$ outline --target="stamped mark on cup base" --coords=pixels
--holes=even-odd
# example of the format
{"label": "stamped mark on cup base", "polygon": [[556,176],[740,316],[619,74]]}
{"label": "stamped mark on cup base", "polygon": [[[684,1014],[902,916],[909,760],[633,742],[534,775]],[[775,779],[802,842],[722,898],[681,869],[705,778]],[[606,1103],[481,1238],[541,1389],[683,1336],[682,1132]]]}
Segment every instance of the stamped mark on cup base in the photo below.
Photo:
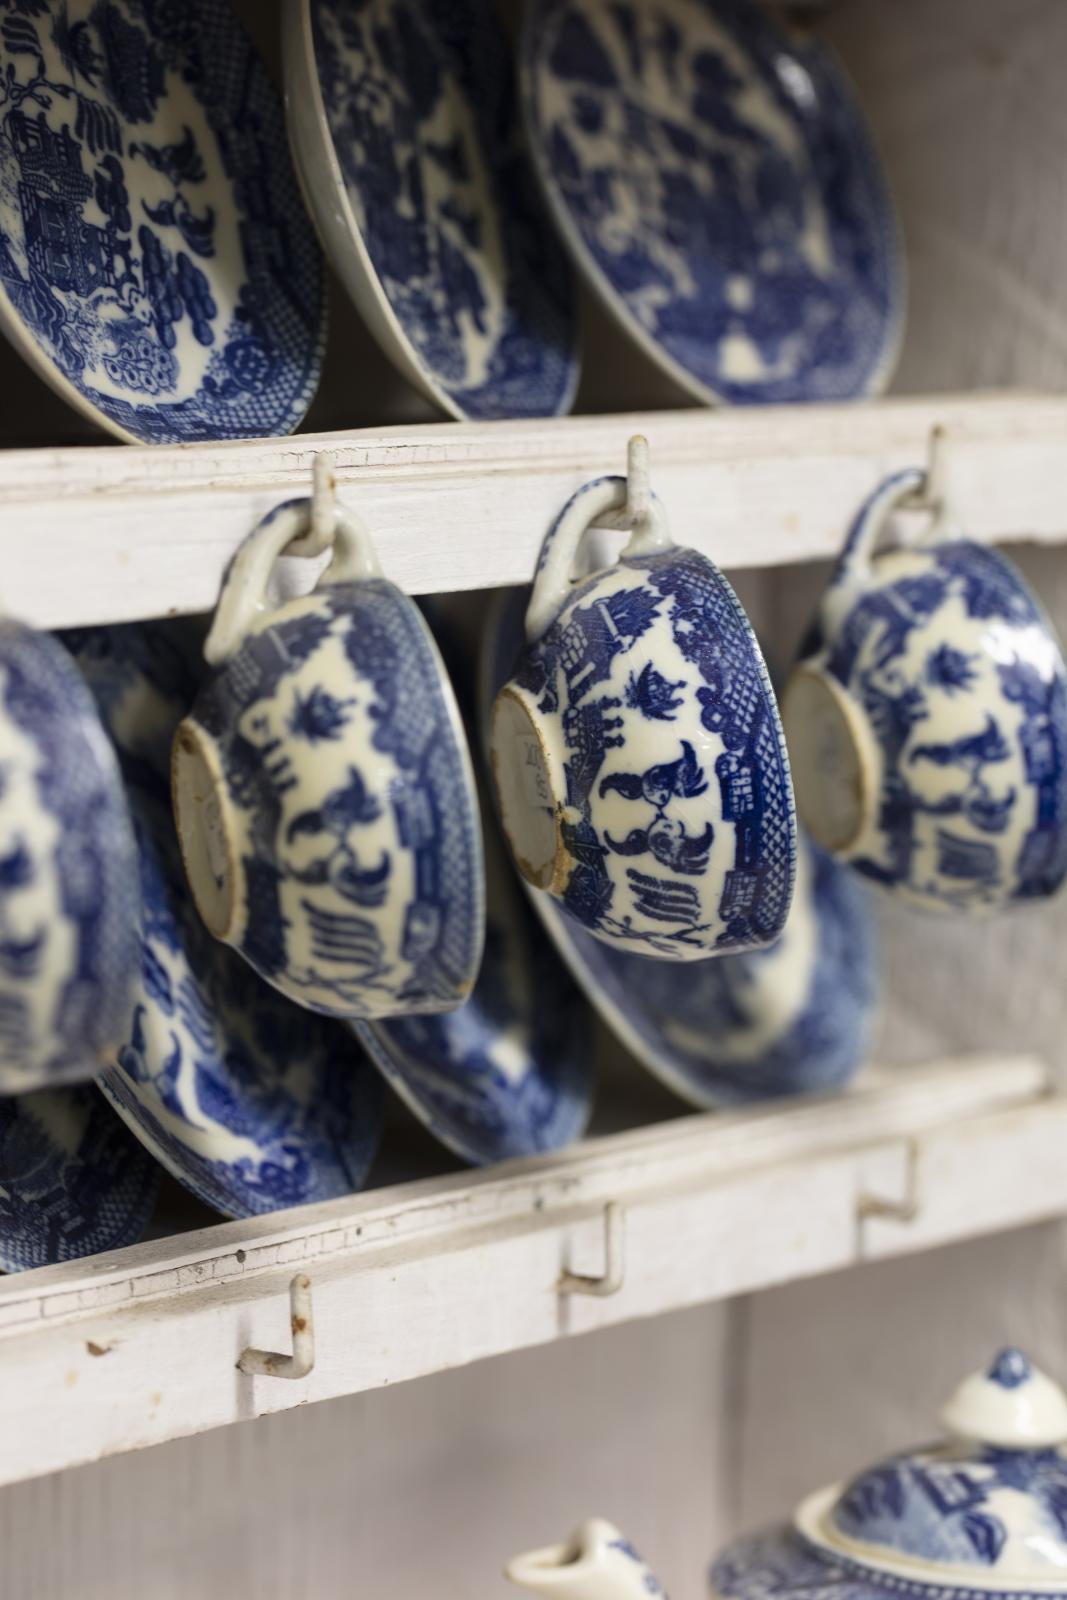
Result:
{"label": "stamped mark on cup base", "polygon": [[865,757],[861,736],[844,696],[822,675],[800,667],[791,677],[783,699],[782,712],[799,815],[816,843],[835,854],[850,849],[864,828],[867,797],[874,792],[875,773],[870,768],[871,756]]}
{"label": "stamped mark on cup base", "polygon": [[505,688],[494,705],[491,736],[493,768],[499,799],[502,822],[518,866],[526,879],[538,888],[548,888],[553,879],[560,846],[556,818],[556,808],[545,747],[525,706],[518,697]]}

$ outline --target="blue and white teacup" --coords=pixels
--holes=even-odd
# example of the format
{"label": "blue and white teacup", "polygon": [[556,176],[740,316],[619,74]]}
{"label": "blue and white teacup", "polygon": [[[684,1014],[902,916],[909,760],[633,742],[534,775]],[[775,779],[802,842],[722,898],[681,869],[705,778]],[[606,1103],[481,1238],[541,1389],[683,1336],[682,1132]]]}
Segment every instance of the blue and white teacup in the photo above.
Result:
{"label": "blue and white teacup", "polygon": [[136,847],[117,762],[87,689],[66,651],[51,637],[6,617],[0,620],[0,1095],[94,1077],[124,1033],[138,966],[140,897]]}
{"label": "blue and white teacup", "polygon": [[663,510],[655,500],[616,563],[576,583],[570,577],[583,534],[623,510],[627,480],[610,476],[588,484],[571,499],[545,541],[526,618],[527,644],[514,675],[494,703],[489,741],[503,827],[521,872],[530,884],[549,893],[594,936],[649,956],[688,960],[766,946],[779,935],[789,912],[796,860],[796,821],[784,736],[765,664],[747,617],[726,579],[706,556],[672,544]]}
{"label": "blue and white teacup", "polygon": [[476,790],[459,713],[435,644],[415,604],[381,574],[366,530],[349,514],[338,514],[333,557],[313,593],[272,608],[265,595],[276,557],[310,528],[310,501],[288,502],[265,519],[238,552],[224,586],[204,655],[217,669],[176,733],[172,771],[176,812],[185,867],[198,908],[212,934],[235,947],[264,978],[302,1005],[326,1015],[362,1018],[447,1011],[464,1002],[478,972],[484,932],[484,869]]}
{"label": "blue and white teacup", "polygon": [[794,670],[782,703],[800,815],[818,844],[910,902],[935,909],[975,913],[1052,894],[1067,873],[1067,669],[1052,626],[1016,568],[998,552],[957,536],[940,516],[925,543],[872,554],[889,517],[921,492],[925,475],[910,469],[887,478],[859,511],[817,619],[811,654]]}

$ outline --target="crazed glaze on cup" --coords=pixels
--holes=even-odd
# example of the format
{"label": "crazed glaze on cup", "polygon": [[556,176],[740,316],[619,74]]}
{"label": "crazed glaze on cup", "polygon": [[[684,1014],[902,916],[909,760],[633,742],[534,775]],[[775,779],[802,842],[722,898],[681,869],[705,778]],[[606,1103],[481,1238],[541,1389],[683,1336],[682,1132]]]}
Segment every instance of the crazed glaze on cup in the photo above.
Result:
{"label": "crazed glaze on cup", "polygon": [[211,932],[240,951],[262,976],[310,1010],[345,1018],[424,1013],[453,1009],[465,999],[478,972],[484,928],[484,868],[473,775],[455,702],[432,638],[414,603],[381,576],[366,533],[351,517],[339,516],[334,557],[314,593],[271,610],[262,597],[274,558],[309,527],[309,501],[280,506],[242,547],[228,577],[204,654],[219,667],[174,738],[173,787],[184,863],[198,907]]}
{"label": "crazed glaze on cup", "polygon": [[1054,893],[1067,873],[1067,670],[1051,625],[1015,567],[997,552],[952,535],[939,518],[933,542],[870,555],[888,516],[921,488],[923,474],[910,470],[887,479],[860,510],[818,617],[813,652],[794,670],[782,701],[800,816],[818,843],[908,901],[934,909],[981,912]]}
{"label": "crazed glaze on cup", "polygon": [[9,618],[0,619],[0,1095],[92,1077],[123,1035],[137,968],[139,941],[139,884],[136,849],[117,764],[87,689],[64,649],[55,640]]}
{"label": "crazed glaze on cup", "polygon": [[626,480],[603,477],[574,495],[546,539],[527,616],[527,643],[514,676],[495,701],[489,741],[502,821],[519,868],[531,885],[548,892],[594,936],[649,956],[686,960],[766,946],[780,934],[790,906],[796,858],[796,824],[786,751],[774,696],[752,628],[729,584],[707,557],[672,544],[661,508],[653,500],[647,522],[636,530],[618,562],[575,584],[569,580],[576,550],[586,528],[623,508]]}

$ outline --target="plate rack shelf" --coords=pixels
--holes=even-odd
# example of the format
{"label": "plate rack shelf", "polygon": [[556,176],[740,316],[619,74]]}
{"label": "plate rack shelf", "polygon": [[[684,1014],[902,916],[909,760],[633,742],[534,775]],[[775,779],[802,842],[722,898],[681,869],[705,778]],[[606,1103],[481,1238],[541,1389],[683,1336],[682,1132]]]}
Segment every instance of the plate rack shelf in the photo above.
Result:
{"label": "plate rack shelf", "polygon": [[[1067,1214],[1067,1102],[1037,1059],[1020,1057],[946,1061],[890,1072],[869,1068],[843,1097],[693,1116],[587,1141],[557,1154],[419,1181],[259,1219],[227,1224],[0,1281],[0,1485],[316,1400],[363,1391],[614,1324]],[[314,1365],[304,1377],[247,1376],[236,1365],[247,1347],[289,1351],[290,1284],[306,1275],[314,1324]]]}
{"label": "plate rack shelf", "polygon": [[0,451],[0,522],[4,536],[3,598],[8,610],[39,626],[52,627],[207,611],[214,605],[225,565],[258,518],[287,497],[310,493],[313,459],[324,452],[333,464],[338,495],[367,521],[386,575],[413,594],[479,588],[528,582],[545,528],[570,494],[592,476],[625,470],[627,437],[640,432],[649,438],[653,485],[668,508],[675,537],[708,552],[722,568],[759,567],[831,557],[856,506],[886,471],[927,463],[935,428],[941,430],[938,469],[945,495],[972,538],[1053,541],[1067,537],[1063,476],[1067,398],[1020,391],[885,399],[852,405],[574,417],[546,422],[417,425],[216,445],[161,447],[102,446]]}
{"label": "plate rack shelf", "polygon": [[[844,1267],[1067,1214],[1067,1100],[1037,1059],[997,1057],[867,1073],[844,1098],[680,1118],[587,1141],[558,1155],[379,1188],[341,1202],[159,1238],[114,1255],[0,1279],[0,1484],[323,1398],[359,1392],[575,1334]],[[650,439],[654,486],[669,508],[676,537],[704,549],[726,568],[765,568],[832,557],[852,509],[883,472],[927,461],[936,429],[939,481],[967,532],[985,541],[1067,540],[1067,509],[1062,486],[1067,398],[1015,391],[889,399],[845,407],[588,416],[547,423],[414,425],[214,446],[145,449],[107,445],[0,451],[0,525],[3,529],[5,607],[44,628],[201,612],[212,607],[225,566],[256,519],[283,499],[310,491],[315,458],[326,454],[339,497],[368,521],[387,574],[412,593],[470,590],[526,581],[546,523],[573,489],[597,473],[624,470],[627,438],[639,431]],[[310,1374],[293,1382],[241,1374],[236,1362],[246,1347],[286,1350],[290,1280],[309,1275],[318,1354]],[[606,1249],[622,1276],[613,1293],[560,1293],[560,1274],[603,1275]],[[311,563],[292,563],[291,586],[307,585]]]}
{"label": "plate rack shelf", "polygon": [[[612,1129],[557,1154],[479,1171],[445,1171],[434,1156],[399,1169],[406,1180],[314,1208],[184,1230],[108,1255],[0,1280],[0,1596],[255,1594],[310,1598],[349,1592],[356,1553],[363,1587],[381,1595],[489,1593],[498,1556],[561,1531],[574,1511],[603,1508],[653,1553],[673,1595],[702,1595],[705,1559],[728,1534],[782,1512],[802,1489],[920,1435],[933,1404],[990,1339],[1017,1338],[1062,1375],[1063,1229],[1028,1226],[1067,1217],[1062,955],[1067,901],[1016,921],[941,932],[883,906],[887,1014],[878,1056],[926,1064],[866,1069],[844,1096],[689,1116],[654,1085],[610,1107]],[[939,482],[966,532],[989,543],[1067,544],[1067,279],[1063,273],[1066,8],[1049,0],[1013,7],[1000,0],[853,0],[819,8],[817,23],[852,75],[886,163],[907,243],[910,307],[893,397],[847,406],[679,411],[680,396],[589,302],[578,416],[540,423],[436,424],[335,292],[327,370],[306,431],[287,438],[150,449],[96,442],[0,348],[0,605],[46,629],[209,612],[238,543],[278,501],[310,492],[315,458],[326,457],[339,498],[367,521],[386,574],[414,595],[479,590],[528,581],[547,522],[589,476],[624,471],[628,437],[644,433],[673,532],[733,573],[770,650],[784,660],[825,579],[794,564],[832,560],[856,506],[884,472],[927,463],[937,429]],[[244,1350],[290,1351],[290,1284],[308,1277],[315,1363],[295,1381],[239,1371]],[[1059,552],[1027,550],[1020,559],[1062,630],[1067,626],[1067,569]],[[276,0],[234,0],[275,67],[280,46]],[[363,1400],[211,1435],[232,1422],[362,1393]],[[54,1479],[58,1471],[182,1437],[190,1443]],[[464,1365],[472,1370],[394,1395],[371,1392]],[[526,1391],[531,1372],[561,1374],[560,1393]],[[313,566],[289,562],[286,585],[306,588]],[[697,1305],[707,1309],[643,1328],[638,1320]],[[934,1247],[987,1239],[940,1262]]]}

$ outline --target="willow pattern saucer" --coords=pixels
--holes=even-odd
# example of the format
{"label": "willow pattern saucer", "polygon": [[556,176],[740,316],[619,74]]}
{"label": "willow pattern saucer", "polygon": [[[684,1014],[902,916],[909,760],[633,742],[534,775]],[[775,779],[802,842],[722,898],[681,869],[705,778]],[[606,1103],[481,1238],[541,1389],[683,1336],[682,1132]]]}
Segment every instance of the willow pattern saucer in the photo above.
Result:
{"label": "willow pattern saucer", "polygon": [[[588,934],[546,894],[531,889],[528,895],[561,956],[603,1020],[637,1060],[689,1103],[702,1108],[728,1106],[781,1095],[826,1091],[842,1085],[863,1061],[878,994],[876,935],[865,892],[849,873],[802,837],[793,904],[782,935],[770,949],[691,963],[653,960],[611,947]],[[484,730],[496,689],[508,676],[519,647],[528,591],[514,590],[499,595],[491,607],[483,637],[479,692]]]}
{"label": "willow pattern saucer", "polygon": [[534,161],[561,233],[594,291],[654,361],[694,396],[707,403],[831,401],[876,393],[890,375],[902,326],[904,269],[889,192],[858,105],[834,58],[815,42],[784,33],[753,0],[529,0],[521,47],[522,101]]}
{"label": "willow pattern saucer", "polygon": [[578,374],[576,300],[566,256],[543,215],[521,141],[509,51],[489,0],[287,0],[284,14],[287,110],[295,157],[308,201],[331,259],[367,325],[397,369],[453,417],[482,419],[564,414],[570,409]]}
{"label": "willow pattern saucer", "polygon": [[37,1],[4,8],[0,34],[0,327],[65,400],[122,439],[153,443],[285,434],[301,420],[317,385],[325,341],[325,274],[311,224],[302,208],[276,91],[229,7],[214,0],[69,0],[51,6]]}
{"label": "willow pattern saucer", "polygon": [[15,1272],[120,1248],[139,1240],[151,1213],[158,1185],[159,1169],[113,1113],[95,1087],[50,1089],[0,1100],[0,1272]]}
{"label": "willow pattern saucer", "polygon": [[481,968],[469,1001],[452,1013],[352,1024],[359,1038],[397,1093],[441,1142],[464,1160],[479,1164],[560,1148],[582,1135],[592,1106],[592,1032],[590,1011],[526,905],[500,841],[496,823],[483,803],[487,893],[486,937]]}
{"label": "willow pattern saucer", "polygon": [[139,850],[143,914],[142,963],[128,1034],[99,1084],[125,1121],[162,1164],[199,1198],[226,1215],[240,1217],[339,1196],[361,1188],[376,1149],[381,1121],[381,1087],[376,1073],[344,1029],[288,1003],[207,932],[187,894],[173,822],[163,752],[195,692],[195,675],[177,637],[152,627],[87,629],[64,636],[85,674],[119,750]]}

